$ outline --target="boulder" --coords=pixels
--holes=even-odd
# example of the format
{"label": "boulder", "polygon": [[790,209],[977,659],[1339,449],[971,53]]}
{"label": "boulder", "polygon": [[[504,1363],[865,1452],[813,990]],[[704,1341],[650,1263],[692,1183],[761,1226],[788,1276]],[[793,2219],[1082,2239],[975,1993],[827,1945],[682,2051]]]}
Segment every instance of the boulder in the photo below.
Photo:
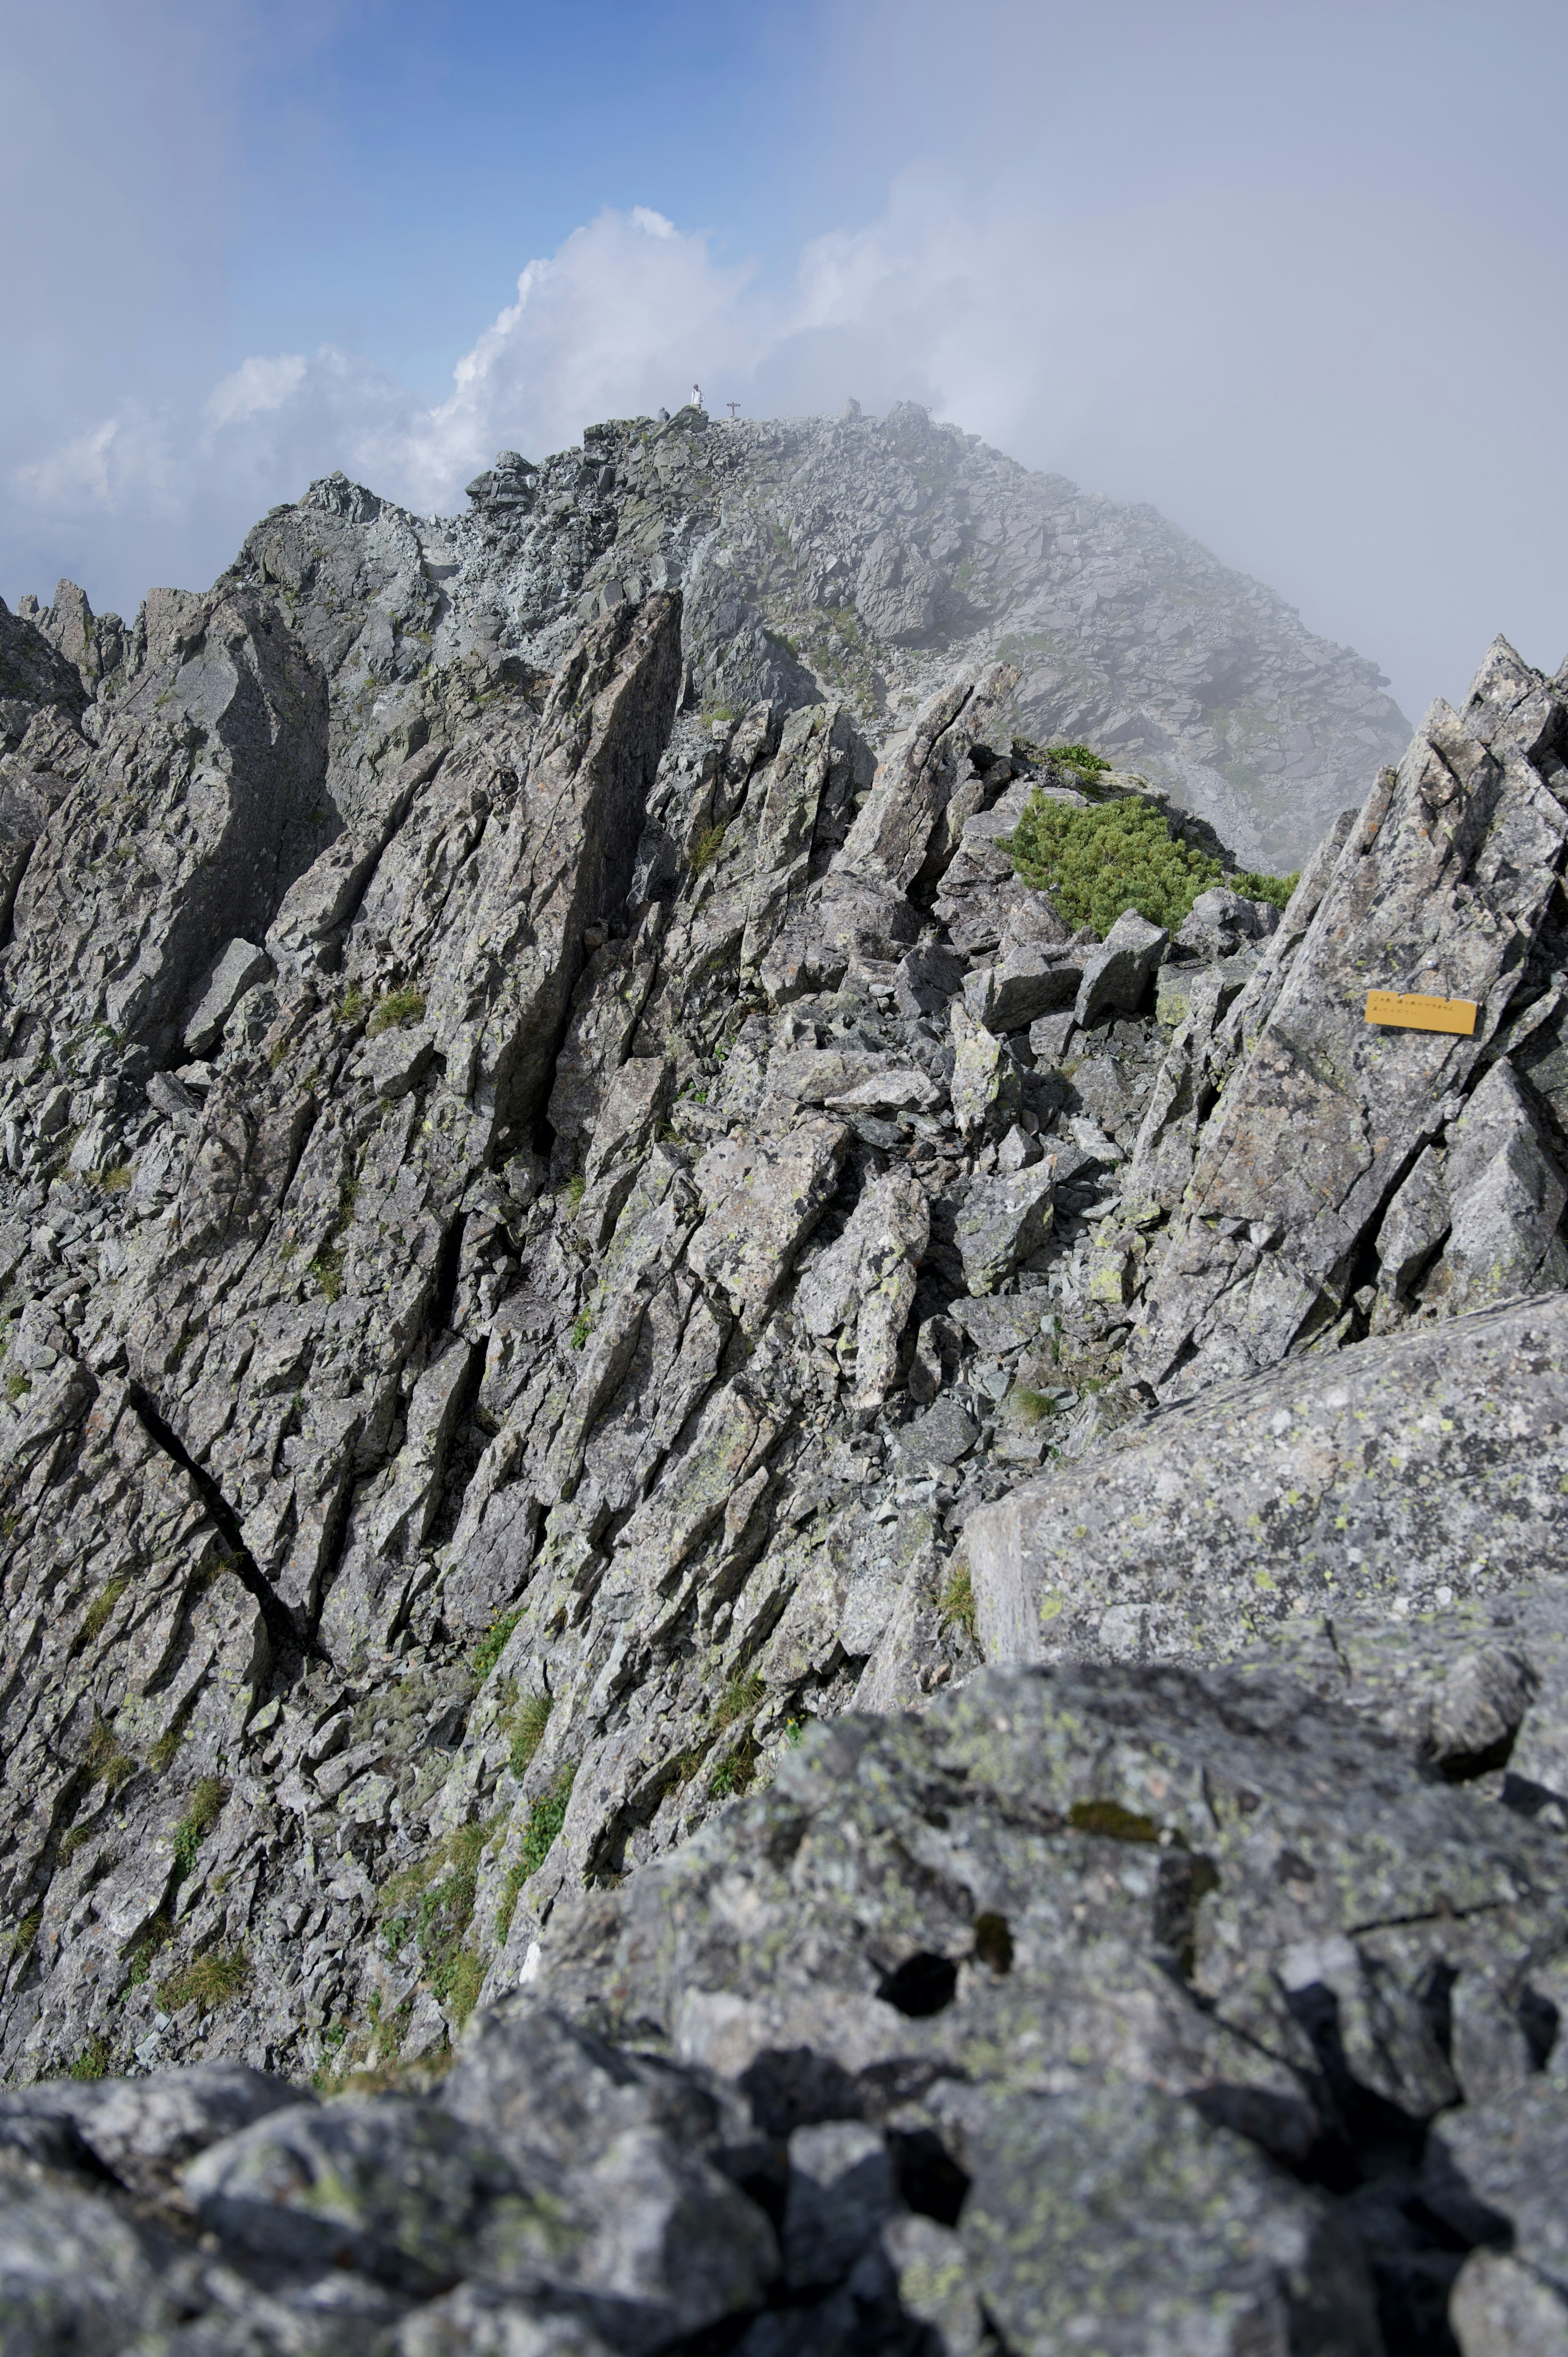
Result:
{"label": "boulder", "polygon": [[1208,962],[1230,957],[1248,943],[1263,940],[1278,928],[1280,911],[1270,903],[1244,898],[1222,887],[1213,887],[1198,896],[1175,936],[1176,948]]}
{"label": "boulder", "polygon": [[1135,1417],[1079,1469],[1029,1484],[972,1517],[965,1530],[983,1649],[990,1661],[1041,1661],[1068,1653],[1214,1659],[1313,1611],[1433,1612],[1460,1598],[1495,1595],[1561,1555],[1568,1535],[1568,1302],[1561,1293],[1296,1361],[1208,1399]]}
{"label": "boulder", "polygon": [[1032,1165],[973,1181],[956,1223],[957,1241],[970,1293],[981,1296],[993,1293],[1011,1272],[1042,1247],[1051,1224],[1057,1166],[1056,1156],[1048,1156]]}
{"label": "boulder", "polygon": [[1150,922],[1130,909],[1116,919],[1100,949],[1087,956],[1074,1003],[1075,1020],[1085,1028],[1111,1009],[1136,1011],[1142,1005],[1155,974],[1166,952],[1170,937],[1166,931]]}
{"label": "boulder", "polygon": [[187,1020],[184,1041],[188,1054],[193,1058],[205,1058],[216,1044],[231,1012],[245,992],[271,974],[271,963],[264,950],[238,938],[230,942],[214,967],[193,1014]]}
{"label": "boulder", "polygon": [[1007,947],[994,963],[970,974],[964,985],[965,1003],[974,1019],[1000,1037],[1029,1028],[1037,1017],[1076,1006],[1085,969],[1084,952],[1069,948],[1054,950],[1030,945]]}

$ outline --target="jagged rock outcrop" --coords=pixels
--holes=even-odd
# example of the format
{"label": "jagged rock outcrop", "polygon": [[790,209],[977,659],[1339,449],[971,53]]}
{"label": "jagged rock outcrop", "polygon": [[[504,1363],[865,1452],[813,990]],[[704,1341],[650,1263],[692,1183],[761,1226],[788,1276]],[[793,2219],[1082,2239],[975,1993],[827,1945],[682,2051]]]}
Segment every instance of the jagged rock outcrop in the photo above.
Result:
{"label": "jagged rock outcrop", "polygon": [[[1568,1730],[1558,1596],[1568,1093],[1561,1021],[1568,691],[1496,646],[1462,715],[1435,707],[1401,767],[1333,827],[1282,915],[1226,867],[1179,925],[1123,912],[1099,938],[1017,874],[1006,841],[1036,793],[1071,807],[1148,786],[1053,761],[1025,732],[1031,673],[947,606],[939,522],[996,469],[928,425],[719,432],[691,417],[590,435],[582,460],[497,464],[463,520],[423,523],[335,477],[263,522],[210,594],[156,593],[128,630],[75,598],[1,619],[11,931],[0,948],[0,2136],[17,2226],[0,2278],[42,2348],[112,2330],[143,2351],[325,2344],[401,2351],[1054,2347],[1413,2349],[1463,2318],[1529,2317],[1562,2287],[1544,2226],[1499,2256],[1521,2169],[1488,2109],[1528,2081],[1549,2148]],[[872,505],[922,467],[935,538],[862,548],[852,578],[890,651],[847,693],[774,639],[736,553],[811,480],[825,548],[852,460]],[[1369,1029],[1369,985],[1476,997],[1475,1038]],[[1202,816],[1156,802],[1195,859],[1218,850]]]}
{"label": "jagged rock outcrop", "polygon": [[270,2346],[406,2357],[497,2350],[823,2352],[1143,2351],[1528,2352],[1566,2317],[1556,2172],[1568,2111],[1555,2031],[1568,1975],[1563,1834],[1429,1774],[1396,1712],[1351,1707],[1265,1665],[1203,1674],[1176,1668],[983,1673],[919,1717],[842,1717],[787,1755],[772,1792],[737,1804],[676,1855],[556,1918],[516,1996],[474,2020],[451,2072],[435,2087],[328,2096],[228,2066],[0,2095],[0,2312],[10,2345],[166,2352]]}

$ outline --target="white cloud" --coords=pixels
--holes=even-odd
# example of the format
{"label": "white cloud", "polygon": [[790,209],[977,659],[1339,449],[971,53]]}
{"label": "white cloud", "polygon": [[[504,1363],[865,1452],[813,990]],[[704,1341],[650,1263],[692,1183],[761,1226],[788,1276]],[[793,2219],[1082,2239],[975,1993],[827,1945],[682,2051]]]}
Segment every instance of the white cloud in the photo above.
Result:
{"label": "white cloud", "polygon": [[209,426],[218,427],[244,423],[260,414],[281,408],[303,384],[309,365],[304,355],[283,355],[271,358],[252,357],[219,382],[205,404],[204,415]]}
{"label": "white cloud", "polygon": [[[1492,631],[1506,629],[1534,661],[1556,662],[1568,627],[1555,562],[1563,504],[1538,461],[1555,432],[1552,366],[1502,371],[1423,365],[1446,265],[1434,248],[1397,288],[1359,228],[1368,193],[1353,176],[1303,208],[1290,190],[1242,196],[1218,173],[1174,189],[1155,177],[1086,205],[1026,163],[967,180],[935,160],[899,173],[872,221],[807,243],[781,284],[718,258],[712,240],[645,206],[602,212],[520,273],[515,294],[455,364],[446,398],[431,404],[371,361],[337,348],[252,356],[187,406],[124,404],[11,473],[11,536],[78,574],[95,603],[132,604],[154,577],[199,584],[219,572],[254,518],[334,466],[424,513],[460,507],[463,485],[503,446],[541,458],[597,419],[674,408],[700,381],[715,413],[733,397],[749,415],[836,412],[852,393],[875,414],[901,397],[921,401],[1033,465],[1058,468],[1116,497],[1153,500],[1225,555],[1298,600],[1308,623],[1382,660],[1408,709],[1462,686]],[[1532,256],[1488,247],[1498,316],[1530,307]]]}
{"label": "white cloud", "polygon": [[913,394],[1004,425],[1008,404],[997,404],[993,317],[1016,260],[1006,242],[962,220],[939,178],[909,174],[896,186],[885,215],[865,232],[823,237],[805,249],[791,285],[765,294],[748,268],[716,262],[705,234],[684,232],[650,207],[605,211],[521,272],[516,296],[455,364],[449,396],[428,406],[372,363],[328,345],[311,354],[253,355],[217,382],[192,415],[126,406],[13,474],[12,491],[26,508],[81,528],[112,516],[123,526],[182,511],[213,572],[257,512],[336,466],[423,512],[460,505],[463,484],[504,444],[540,457],[574,440],[588,422],[676,406],[698,380],[713,406],[738,398],[749,413],[840,407],[852,391],[875,409]]}

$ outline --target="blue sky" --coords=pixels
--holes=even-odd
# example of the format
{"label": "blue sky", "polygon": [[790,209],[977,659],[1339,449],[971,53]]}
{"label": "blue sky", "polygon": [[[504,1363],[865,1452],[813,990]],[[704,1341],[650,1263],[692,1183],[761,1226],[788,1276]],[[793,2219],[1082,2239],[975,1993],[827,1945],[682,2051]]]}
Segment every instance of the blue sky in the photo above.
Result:
{"label": "blue sky", "polygon": [[1309,625],[1377,657],[1412,716],[1438,691],[1456,697],[1494,630],[1551,666],[1568,650],[1561,388],[1568,367],[1567,207],[1553,125],[1568,22],[1545,5],[1052,5],[1052,0],[854,0],[792,6],[407,5],[396,0],[82,0],[68,13],[0,2],[0,190],[9,228],[0,269],[9,357],[0,378],[0,593],[79,578],[96,605],[131,609],[150,583],[210,580],[257,514],[335,464],[423,510],[458,504],[462,482],[504,441],[542,456],[598,416],[676,403],[693,380],[755,414],[920,399],[1017,455],[1120,498],[1144,500],[1299,604]]}

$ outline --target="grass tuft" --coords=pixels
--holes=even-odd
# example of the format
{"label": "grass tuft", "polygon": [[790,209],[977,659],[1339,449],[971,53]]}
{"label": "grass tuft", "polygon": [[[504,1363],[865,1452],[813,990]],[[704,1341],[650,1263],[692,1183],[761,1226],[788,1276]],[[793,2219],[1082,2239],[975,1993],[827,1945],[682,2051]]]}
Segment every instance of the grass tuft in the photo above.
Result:
{"label": "grass tuft", "polygon": [[482,1682],[494,1667],[522,1615],[523,1608],[520,1606],[506,1613],[498,1615],[489,1628],[477,1643],[470,1656],[470,1667],[476,1681]]}
{"label": "grass tuft", "polygon": [[509,1765],[513,1775],[521,1779],[540,1748],[553,1709],[553,1696],[541,1691],[528,1696],[511,1720]]}
{"label": "grass tuft", "polygon": [[165,2008],[173,2013],[194,2002],[212,2012],[240,1992],[250,1975],[250,1960],[242,1949],[227,1953],[212,1952],[195,1959],[160,1984],[159,1996]]}
{"label": "grass tuft", "polygon": [[741,1718],[755,1713],[766,1696],[766,1687],[760,1676],[753,1675],[733,1678],[724,1688],[710,1715],[710,1727],[716,1734]]}
{"label": "grass tuft", "polygon": [[173,1935],[173,1926],[161,1915],[152,1921],[131,1955],[128,1986],[134,1987],[145,1985],[150,1976],[153,1962]]}
{"label": "grass tuft", "polygon": [[107,1623],[117,1603],[131,1583],[127,1576],[120,1576],[109,1581],[89,1607],[79,1632],[78,1644],[86,1645],[97,1638]]}
{"label": "grass tuft", "polygon": [[218,1777],[209,1776],[199,1781],[187,1813],[177,1825],[174,1839],[174,1857],[182,1878],[189,1874],[203,1839],[217,1823],[229,1796],[229,1787]]}
{"label": "grass tuft", "polygon": [[723,850],[727,833],[727,826],[723,823],[704,830],[697,838],[693,850],[691,863],[693,875],[700,875],[714,863]]}
{"label": "grass tuft", "polygon": [[366,993],[359,983],[355,981],[348,986],[339,1001],[336,1011],[338,1021],[348,1026],[355,1025],[364,1017],[367,1002]]}
{"label": "grass tuft", "polygon": [[943,1624],[957,1626],[964,1630],[972,1641],[977,1641],[977,1615],[970,1569],[968,1563],[961,1560],[953,1565],[940,1600],[940,1612]]}
{"label": "grass tuft", "polygon": [[422,1020],[425,1013],[426,1004],[424,995],[415,987],[408,985],[388,994],[379,1001],[368,1026],[369,1035],[374,1037],[392,1028],[403,1028]]}
{"label": "grass tuft", "polygon": [[116,1792],[136,1772],[137,1763],[134,1757],[121,1746],[113,1731],[105,1720],[95,1721],[87,1747],[86,1766],[89,1782],[102,1784],[111,1794]]}
{"label": "grass tuft", "polygon": [[553,1782],[530,1809],[521,1854],[522,1880],[527,1880],[542,1866],[564,1822],[576,1771],[575,1762],[564,1765]]}
{"label": "grass tuft", "polygon": [[322,1294],[328,1302],[337,1302],[341,1291],[343,1269],[346,1256],[343,1247],[323,1247],[308,1265],[309,1272],[315,1278]]}
{"label": "grass tuft", "polygon": [[77,2081],[95,2081],[105,2076],[109,2069],[110,2051],[107,2040],[101,2036],[93,2036],[69,2067],[68,2077]]}
{"label": "grass tuft", "polygon": [[148,1764],[156,1773],[163,1774],[171,1764],[184,1738],[185,1727],[183,1717],[178,1716],[154,1743],[148,1753]]}

